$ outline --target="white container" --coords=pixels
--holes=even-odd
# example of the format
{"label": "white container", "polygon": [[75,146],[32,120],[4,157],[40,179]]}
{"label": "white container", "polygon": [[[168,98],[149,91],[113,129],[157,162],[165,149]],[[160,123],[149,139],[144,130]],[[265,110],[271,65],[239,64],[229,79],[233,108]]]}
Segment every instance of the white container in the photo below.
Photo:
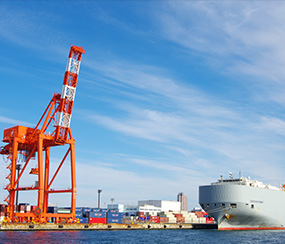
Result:
{"label": "white container", "polygon": [[176,223],[176,219],[172,220],[173,219],[169,220],[168,219],[168,223]]}
{"label": "white container", "polygon": [[206,223],[206,218],[199,218],[200,223]]}
{"label": "white container", "polygon": [[31,206],[30,205],[26,205],[26,212],[30,212],[31,210]]}

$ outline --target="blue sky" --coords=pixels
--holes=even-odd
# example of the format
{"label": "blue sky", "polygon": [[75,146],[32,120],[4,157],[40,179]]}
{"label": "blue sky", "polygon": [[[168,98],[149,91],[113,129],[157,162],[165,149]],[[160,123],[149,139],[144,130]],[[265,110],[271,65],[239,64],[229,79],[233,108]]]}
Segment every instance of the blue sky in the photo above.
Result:
{"label": "blue sky", "polygon": [[[16,2],[2,1],[0,5],[1,84],[0,123],[1,130],[17,125],[35,126],[54,93],[60,93],[70,44],[84,47],[87,53],[83,55],[71,125],[73,135],[76,140],[77,186],[77,204],[83,206],[97,206],[97,189],[102,188],[102,205],[109,203],[112,197],[118,203],[133,204],[138,200],[151,199],[176,200],[177,192],[184,192],[189,198],[189,209],[198,205],[198,185],[212,183],[222,174],[226,176],[230,170],[237,176],[239,171],[246,176],[275,185],[284,182],[285,134],[284,129],[285,93],[285,39],[284,18],[285,4],[281,1],[70,1],[22,1]],[[68,164],[61,173],[61,177],[55,184],[60,187],[68,186]],[[6,165],[1,157],[1,186],[5,186]],[[66,205],[66,196],[49,199],[52,204]],[[52,164],[54,169],[60,160],[58,149],[52,152]],[[22,179],[22,185],[31,185],[36,178],[28,175]],[[30,193],[21,193],[21,201],[33,201]],[[1,203],[8,193],[0,188]],[[37,163],[31,162],[31,167]]]}

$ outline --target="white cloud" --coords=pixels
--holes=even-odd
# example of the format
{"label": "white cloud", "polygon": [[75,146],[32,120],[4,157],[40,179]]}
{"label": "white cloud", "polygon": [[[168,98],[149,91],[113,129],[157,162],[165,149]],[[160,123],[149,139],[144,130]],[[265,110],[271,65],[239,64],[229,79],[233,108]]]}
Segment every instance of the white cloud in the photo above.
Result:
{"label": "white cloud", "polygon": [[[185,171],[188,165],[196,165],[211,171],[219,176],[221,171],[235,170],[240,171],[257,172],[258,165],[265,165],[271,160],[271,171],[281,177],[278,173],[278,168],[281,161],[279,156],[282,152],[278,146],[280,133],[284,122],[280,119],[274,117],[265,119],[260,111],[254,111],[248,104],[242,105],[227,101],[222,101],[195,88],[168,77],[166,72],[159,68],[129,64],[121,61],[102,64],[96,67],[105,78],[112,80],[108,85],[119,93],[131,89],[146,100],[138,102],[134,98],[134,105],[119,98],[109,100],[116,109],[116,114],[93,114],[89,111],[91,120],[107,128],[128,136],[157,142],[157,149],[163,156],[163,148],[167,148],[179,153],[184,156],[184,162],[188,160],[184,167]],[[266,175],[266,166],[258,170],[260,175]],[[162,162],[155,167],[168,167],[167,163]],[[175,164],[179,164],[172,155],[170,160]],[[251,166],[247,165],[251,159]],[[95,68],[89,63],[90,67]]]}
{"label": "white cloud", "polygon": [[284,88],[283,81],[285,77],[284,64],[285,66],[284,43],[285,33],[283,25],[285,19],[284,14],[285,5],[284,2],[258,2],[224,1],[216,2],[200,1],[182,2],[178,4],[171,2],[166,3],[164,11],[157,12],[157,18],[160,22],[160,26],[162,30],[161,34],[170,40],[184,47],[189,52],[196,51],[206,59],[209,58],[209,63],[214,61],[214,65],[219,64],[220,70],[233,72],[238,75],[243,74],[252,75],[252,80],[256,80],[261,86],[261,82],[276,82]]}
{"label": "white cloud", "polygon": [[36,125],[27,122],[13,119],[8,117],[0,116],[0,123],[2,123],[14,125],[19,125],[19,124],[21,125],[34,127]]}

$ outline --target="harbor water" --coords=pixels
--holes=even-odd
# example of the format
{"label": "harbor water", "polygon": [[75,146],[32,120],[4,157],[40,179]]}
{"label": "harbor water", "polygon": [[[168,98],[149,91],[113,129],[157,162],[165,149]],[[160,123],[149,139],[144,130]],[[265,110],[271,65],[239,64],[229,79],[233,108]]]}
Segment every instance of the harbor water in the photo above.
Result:
{"label": "harbor water", "polygon": [[119,243],[123,244],[128,243],[159,243],[164,244],[169,243],[183,243],[200,244],[241,243],[284,243],[285,237],[285,231],[229,231],[207,230],[127,230],[125,231],[23,231],[14,231],[0,232],[0,243],[35,243],[39,244],[48,243],[50,244],[55,243],[70,243],[68,244],[93,243],[103,244],[112,243]]}

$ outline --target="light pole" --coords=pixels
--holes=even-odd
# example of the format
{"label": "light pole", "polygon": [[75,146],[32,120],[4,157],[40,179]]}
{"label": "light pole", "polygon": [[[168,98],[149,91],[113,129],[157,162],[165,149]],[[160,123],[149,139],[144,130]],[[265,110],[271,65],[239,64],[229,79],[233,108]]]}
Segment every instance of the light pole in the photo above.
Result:
{"label": "light pole", "polygon": [[114,204],[113,203],[115,199],[116,198],[111,198],[112,206],[112,210],[114,208]]}
{"label": "light pole", "polygon": [[100,194],[102,191],[102,189],[98,189],[98,207],[100,210]]}

